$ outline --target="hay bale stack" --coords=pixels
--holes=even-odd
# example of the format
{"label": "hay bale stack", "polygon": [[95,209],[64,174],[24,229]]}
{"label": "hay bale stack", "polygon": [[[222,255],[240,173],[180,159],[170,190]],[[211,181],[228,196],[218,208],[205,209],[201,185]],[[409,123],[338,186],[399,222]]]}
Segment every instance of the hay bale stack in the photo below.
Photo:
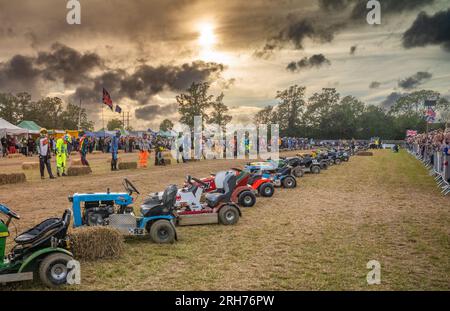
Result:
{"label": "hay bale stack", "polygon": [[164,157],[163,160],[164,158],[164,164],[167,165],[171,165],[172,163],[172,158],[168,158]]}
{"label": "hay bale stack", "polygon": [[91,153],[94,154],[101,154],[104,152],[97,150],[95,150]]}
{"label": "hay bale stack", "polygon": [[76,166],[80,166],[82,165],[81,160],[82,159],[72,159],[71,161],[71,165]]}
{"label": "hay bale stack", "polygon": [[14,159],[19,158],[23,158],[24,156],[23,154],[19,153],[15,153],[13,154],[9,154],[8,153],[7,158],[12,158]]}
{"label": "hay bale stack", "polygon": [[83,227],[72,230],[69,234],[71,249],[76,259],[93,260],[97,259],[116,258],[120,257],[123,253],[124,249],[124,239],[122,234],[116,229],[103,226],[95,226],[91,227]]}
{"label": "hay bale stack", "polygon": [[10,174],[0,174],[0,185],[11,184],[21,183],[26,182],[26,175],[23,173],[14,173]]}
{"label": "hay bale stack", "polygon": [[359,153],[358,151],[356,155],[359,156],[373,156],[373,152],[364,151],[360,151]]}
{"label": "hay bale stack", "polygon": [[30,170],[39,169],[39,162],[23,162],[22,165],[22,169],[25,170]]}
{"label": "hay bale stack", "polygon": [[91,168],[88,166],[72,166],[68,168],[67,172],[68,176],[79,176],[91,174],[92,172]]}
{"label": "hay bale stack", "polygon": [[119,162],[118,165],[119,170],[133,169],[137,169],[137,162]]}

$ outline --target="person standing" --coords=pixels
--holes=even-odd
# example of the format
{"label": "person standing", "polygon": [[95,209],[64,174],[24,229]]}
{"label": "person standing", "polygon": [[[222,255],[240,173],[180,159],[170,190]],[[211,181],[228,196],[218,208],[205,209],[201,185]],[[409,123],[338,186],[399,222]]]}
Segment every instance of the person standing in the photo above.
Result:
{"label": "person standing", "polygon": [[138,143],[139,141],[139,163],[141,167],[147,168],[148,159],[150,146],[146,136],[145,137],[145,134],[143,138],[139,138]]}
{"label": "person standing", "polygon": [[70,141],[70,138],[68,134],[67,134],[62,137],[64,138],[59,138],[56,143],[56,145],[57,175],[58,177],[63,176],[67,176],[66,173],[66,168],[68,152],[68,145]]}
{"label": "person standing", "polygon": [[84,166],[89,166],[89,164],[86,157],[87,154],[89,149],[89,139],[85,133],[81,131],[80,136],[81,134],[79,149],[81,160],[81,164]]}
{"label": "person standing", "polygon": [[112,137],[111,144],[111,152],[112,156],[111,161],[111,169],[112,171],[116,171],[117,170],[118,154],[119,146],[119,142],[121,134],[120,130],[116,130],[116,132],[115,136]]}
{"label": "person standing", "polygon": [[50,160],[51,158],[51,148],[49,140],[47,135],[48,133],[46,129],[42,128],[40,131],[40,137],[37,139],[36,144],[37,149],[39,157],[41,179],[44,179],[44,171],[46,166],[48,172],[50,180],[55,178],[52,173]]}

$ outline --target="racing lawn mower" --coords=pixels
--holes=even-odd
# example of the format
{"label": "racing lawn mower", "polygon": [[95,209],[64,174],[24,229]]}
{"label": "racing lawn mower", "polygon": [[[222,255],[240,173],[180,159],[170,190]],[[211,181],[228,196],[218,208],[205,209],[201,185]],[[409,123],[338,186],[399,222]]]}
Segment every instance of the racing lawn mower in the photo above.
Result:
{"label": "racing lawn mower", "polygon": [[301,160],[301,164],[299,164],[303,167],[303,171],[307,173],[318,174],[321,172],[321,164],[317,159],[312,157],[309,155],[303,155],[299,154],[298,156]]}
{"label": "racing lawn mower", "polygon": [[140,194],[136,187],[125,177],[123,184],[126,192],[118,193],[110,192],[108,188],[106,193],[90,193],[80,194],[76,193],[68,199],[72,203],[72,207],[74,219],[74,227],[102,225],[111,227],[117,229],[125,235],[149,235],[152,240],[157,243],[173,243],[177,238],[177,233],[173,222],[176,217],[174,214],[175,203],[177,194],[177,187],[174,185],[170,185],[159,198],[150,198],[145,201],[141,208],[141,217],[136,217],[131,205],[135,200],[132,193]]}
{"label": "racing lawn mower", "polygon": [[292,188],[296,188],[297,184],[295,177],[293,174],[293,169],[290,165],[286,165],[280,168],[274,168],[274,164],[276,161],[271,160],[268,162],[258,162],[250,163],[244,167],[244,171],[252,172],[253,174],[260,175],[264,178],[270,179],[276,187]]}
{"label": "racing lawn mower", "polygon": [[[231,201],[235,202],[244,207],[253,207],[256,203],[256,195],[258,192],[258,188],[255,188],[248,184],[250,174],[239,169],[234,168],[229,171],[236,175],[236,186],[233,191],[231,198]],[[203,179],[198,179],[194,177],[189,177],[195,181],[196,185],[202,188],[207,193],[217,190],[217,186],[215,182],[215,174],[211,173],[211,176]],[[270,183],[270,180],[263,180],[256,185],[257,186],[261,185],[265,181]]]}
{"label": "racing lawn mower", "polygon": [[[260,174],[253,174],[248,172],[248,171],[237,168],[233,168],[229,171],[235,172],[237,179],[236,186],[232,196],[232,201],[237,202],[242,206],[246,207],[250,207],[254,205],[256,201],[255,193],[265,197],[271,197],[274,193],[274,187],[272,182],[269,178],[265,178]],[[201,179],[191,178],[197,182],[199,186],[203,184],[206,193],[216,190],[216,186],[214,180],[216,175],[211,173],[211,177]]]}
{"label": "racing lawn mower", "polygon": [[61,218],[50,218],[44,221],[30,229],[16,236],[14,240],[16,243],[9,254],[5,257],[6,238],[10,235],[9,230],[9,226],[13,219],[20,219],[19,215],[4,205],[0,204],[0,214],[7,217],[6,221],[0,219],[0,284],[10,282],[33,280],[33,274],[38,275],[42,283],[49,287],[56,287],[67,283],[67,277],[70,270],[68,266],[69,261],[73,260],[73,255],[68,250],[67,230],[70,223],[71,215],[70,210],[66,210]]}
{"label": "racing lawn mower", "polygon": [[[176,224],[181,226],[186,225],[214,224],[233,225],[237,223],[241,215],[240,207],[232,201],[232,197],[236,184],[236,177],[235,172],[225,171],[217,173],[214,179],[216,190],[210,192],[205,195],[206,202],[201,202],[201,198],[203,190],[208,185],[200,180],[190,176],[187,176],[185,185],[182,189],[178,190],[175,215],[176,215]],[[160,197],[161,193],[156,193],[150,196],[156,199]]]}

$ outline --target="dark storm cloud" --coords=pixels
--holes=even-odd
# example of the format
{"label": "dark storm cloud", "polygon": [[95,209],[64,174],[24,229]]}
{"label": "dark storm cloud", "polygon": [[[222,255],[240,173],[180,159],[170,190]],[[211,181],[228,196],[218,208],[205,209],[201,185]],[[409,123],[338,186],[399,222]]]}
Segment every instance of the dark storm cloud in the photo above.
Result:
{"label": "dark storm cloud", "polygon": [[175,113],[177,110],[177,104],[162,105],[156,104],[150,104],[143,107],[139,108],[135,110],[135,117],[138,119],[147,120],[145,121],[150,121],[161,115],[167,115]]}
{"label": "dark storm cloud", "polygon": [[355,46],[351,46],[350,49],[350,55],[354,55],[356,52],[357,48],[356,44]]}
{"label": "dark storm cloud", "polygon": [[37,56],[24,56],[19,54],[12,57],[9,61],[0,64],[0,91],[33,91],[39,82],[49,82],[61,81],[66,85],[76,84],[89,79],[88,73],[100,66],[102,62],[99,56],[94,53],[81,53],[62,44],[55,43],[49,52],[39,52]]}
{"label": "dark storm cloud", "polygon": [[[288,23],[280,23],[279,30],[277,34],[268,38],[265,45],[262,49],[255,52],[256,57],[268,57],[277,49],[281,49],[287,44],[292,44],[295,49],[303,49],[305,38],[324,43],[333,41],[336,34],[341,30],[359,25],[366,24],[366,18],[368,11],[367,6],[367,1],[355,0],[319,0],[319,10],[310,12],[308,17],[301,13],[287,15]],[[435,0],[384,0],[380,2],[381,4],[381,10],[383,15],[392,18],[399,14],[432,4]]]}
{"label": "dark storm cloud", "polygon": [[432,74],[428,72],[417,72],[417,73],[398,82],[399,87],[403,88],[404,89],[411,89],[415,88],[428,80],[432,78]]}
{"label": "dark storm cloud", "polygon": [[[381,9],[382,15],[393,15],[408,11],[412,11],[419,8],[432,4],[436,0],[383,0],[379,1],[381,5]],[[360,19],[365,20],[368,10],[366,7],[368,1],[360,1],[356,0],[354,1],[347,1],[347,3],[352,2],[356,2],[352,10],[351,18],[355,20],[359,20]]]}
{"label": "dark storm cloud", "polygon": [[384,109],[389,110],[397,101],[399,99],[405,95],[397,92],[394,92],[392,93],[386,97],[386,99],[381,103],[381,107]]}
{"label": "dark storm cloud", "polygon": [[309,39],[323,43],[330,42],[334,39],[334,34],[346,24],[344,23],[337,23],[323,24],[314,19],[302,19],[300,20],[291,22],[282,29],[277,35],[270,39],[270,42],[266,43],[262,51],[256,53],[262,53],[261,55],[265,55],[264,53],[269,53],[277,48],[281,48],[286,43],[290,43],[297,49],[304,49],[304,39]]}
{"label": "dark storm cloud", "polygon": [[376,81],[374,81],[370,83],[369,88],[372,89],[376,89],[380,87],[381,85],[381,83]]}
{"label": "dark storm cloud", "polygon": [[174,91],[179,91],[188,88],[192,82],[216,81],[221,79],[221,74],[225,69],[224,65],[212,62],[196,61],[179,65],[167,65],[151,66],[143,63],[128,71],[120,68],[116,69],[106,67],[105,62],[101,57],[94,53],[82,53],[70,47],[58,43],[52,45],[50,51],[39,51],[36,57],[32,56],[15,55],[9,60],[0,64],[0,91],[7,92],[19,92],[24,91],[33,92],[42,83],[54,84],[60,81],[63,86],[69,88],[76,87],[75,92],[69,99],[78,101],[80,99],[92,102],[98,102],[103,87],[107,88],[110,93],[117,99],[127,98],[145,103],[150,97],[166,89]]}
{"label": "dark storm cloud", "polygon": [[446,50],[450,51],[450,8],[446,11],[442,11],[438,12],[434,15],[430,16],[424,12],[420,13],[412,25],[403,35],[403,45],[405,48],[422,47],[429,45],[442,45]]}
{"label": "dark storm cloud", "polygon": [[34,65],[34,58],[21,55],[14,55],[11,59],[4,63],[0,63],[0,91],[7,92],[13,92],[19,90],[34,90],[37,82],[41,73]]}
{"label": "dark storm cloud", "polygon": [[195,61],[194,62],[182,64],[181,66],[167,65],[156,66],[140,65],[130,74],[120,69],[107,71],[93,79],[89,84],[78,87],[72,97],[75,101],[78,97],[92,101],[98,100],[102,88],[105,87],[116,100],[127,98],[138,101],[139,103],[144,104],[153,96],[167,89],[173,91],[181,91],[186,89],[194,82],[213,81],[220,78],[221,74],[226,68],[221,64],[211,62]]}
{"label": "dark storm cloud", "polygon": [[82,54],[74,49],[59,43],[56,43],[52,45],[50,52],[39,52],[35,62],[39,66],[44,66],[43,76],[48,80],[53,81],[58,79],[62,79],[64,83],[68,85],[80,82],[86,79],[87,74],[94,69],[101,67],[102,63],[101,57],[94,53],[89,53]]}
{"label": "dark storm cloud", "polygon": [[16,30],[17,36],[23,36],[27,34],[33,38],[32,45],[43,46],[55,41],[75,40],[79,37],[101,34],[103,38],[110,36],[116,36],[136,42],[143,42],[149,38],[154,39],[164,37],[177,38],[177,21],[182,10],[190,5],[194,5],[198,1],[175,0],[153,1],[144,0],[122,1],[111,1],[97,0],[81,1],[81,25],[77,26],[69,25],[66,21],[66,15],[68,11],[66,7],[67,1],[44,0],[37,1],[33,0],[10,1],[1,0],[0,19],[4,27],[10,27]]}
{"label": "dark storm cloud", "polygon": [[316,54],[310,57],[305,57],[299,61],[295,62],[291,62],[287,65],[286,69],[289,71],[294,72],[304,69],[307,69],[315,67],[318,68],[324,65],[329,65],[332,63],[322,54]]}

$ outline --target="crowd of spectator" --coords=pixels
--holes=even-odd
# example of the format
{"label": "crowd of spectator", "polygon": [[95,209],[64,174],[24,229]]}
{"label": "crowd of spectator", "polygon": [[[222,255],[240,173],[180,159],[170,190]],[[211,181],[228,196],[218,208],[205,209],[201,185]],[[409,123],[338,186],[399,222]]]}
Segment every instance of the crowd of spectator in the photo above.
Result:
{"label": "crowd of spectator", "polygon": [[446,155],[450,155],[450,150],[449,152],[450,144],[450,128],[444,129],[440,129],[416,135],[417,136],[408,137],[406,141],[409,149],[414,150],[420,154],[422,158],[427,157],[431,158],[431,162],[434,152],[441,152]]}

